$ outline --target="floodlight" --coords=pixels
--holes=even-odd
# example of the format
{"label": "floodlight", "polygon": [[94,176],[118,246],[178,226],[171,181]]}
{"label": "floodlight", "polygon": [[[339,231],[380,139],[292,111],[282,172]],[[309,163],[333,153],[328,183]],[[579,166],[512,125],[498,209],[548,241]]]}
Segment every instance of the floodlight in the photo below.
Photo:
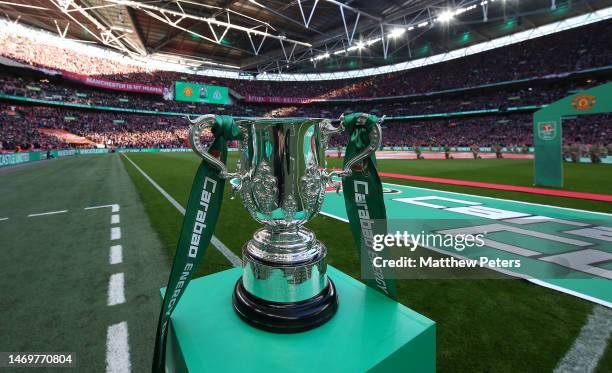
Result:
{"label": "floodlight", "polygon": [[402,28],[394,28],[388,35],[389,37],[394,38],[400,37],[402,35],[406,32],[406,29]]}
{"label": "floodlight", "polygon": [[449,22],[454,18],[454,14],[453,12],[449,10],[445,10],[438,16],[438,20],[442,22]]}

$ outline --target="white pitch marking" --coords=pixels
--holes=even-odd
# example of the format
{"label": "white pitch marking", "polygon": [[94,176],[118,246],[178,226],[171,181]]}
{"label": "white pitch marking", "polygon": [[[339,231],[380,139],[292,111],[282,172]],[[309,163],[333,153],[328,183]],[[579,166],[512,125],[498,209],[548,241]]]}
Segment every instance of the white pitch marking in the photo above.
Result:
{"label": "white pitch marking", "polygon": [[[124,153],[120,153],[150,182],[150,184],[154,187],[182,214],[185,215],[185,208],[181,205],[160,186],[148,175],[135,163]],[[225,245],[213,235],[211,239],[211,244],[223,255],[227,258],[233,266],[238,267],[242,266],[242,260],[237,256]]]}
{"label": "white pitch marking", "polygon": [[116,273],[111,275],[109,279],[108,288],[108,294],[107,305],[112,306],[125,303],[124,284],[124,273]]}
{"label": "white pitch marking", "polygon": [[109,204],[111,205],[106,205],[94,206],[86,207],[83,209],[87,210],[112,207],[111,208],[111,212],[116,213],[114,212],[119,212],[120,208],[121,207],[117,204]]}
{"label": "white pitch marking", "polygon": [[118,214],[114,214],[112,215],[111,216],[111,224],[119,224],[120,222],[120,215]]}
{"label": "white pitch marking", "polygon": [[58,211],[54,211],[42,213],[33,214],[29,214],[28,217],[33,217],[49,215],[65,213],[69,211],[67,210],[60,210]]}
{"label": "white pitch marking", "polygon": [[110,247],[109,258],[109,262],[112,266],[114,264],[118,264],[122,263],[123,259],[122,250],[122,246],[120,245],[115,245]]}
{"label": "white pitch marking", "polygon": [[8,218],[0,218],[0,221],[8,220],[10,218],[6,217]]}
{"label": "white pitch marking", "polygon": [[570,349],[559,363],[554,371],[555,373],[568,372],[594,372],[600,360],[604,353],[612,332],[612,310],[597,305],[593,307],[593,311],[589,316],[586,323],[582,328],[579,334]]}
{"label": "white pitch marking", "polygon": [[117,240],[121,238],[121,228],[119,227],[112,227],[111,230],[111,240]]}
{"label": "white pitch marking", "polygon": [[131,368],[129,347],[128,340],[128,326],[126,320],[117,324],[111,325],[107,329],[106,352],[106,373],[129,373]]}

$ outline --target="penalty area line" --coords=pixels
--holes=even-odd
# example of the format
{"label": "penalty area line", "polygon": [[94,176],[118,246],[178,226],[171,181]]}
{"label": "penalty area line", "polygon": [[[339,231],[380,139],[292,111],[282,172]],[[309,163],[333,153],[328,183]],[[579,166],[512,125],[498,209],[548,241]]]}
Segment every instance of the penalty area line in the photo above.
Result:
{"label": "penalty area line", "polygon": [[[159,185],[147,174],[134,162],[124,153],[119,153],[123,156],[144,176],[146,180],[166,198],[182,215],[185,215],[185,208],[179,203]],[[211,239],[211,244],[223,255],[224,255],[233,266],[238,267],[242,266],[242,262],[240,258],[233,253],[230,249],[217,238],[213,235]]]}

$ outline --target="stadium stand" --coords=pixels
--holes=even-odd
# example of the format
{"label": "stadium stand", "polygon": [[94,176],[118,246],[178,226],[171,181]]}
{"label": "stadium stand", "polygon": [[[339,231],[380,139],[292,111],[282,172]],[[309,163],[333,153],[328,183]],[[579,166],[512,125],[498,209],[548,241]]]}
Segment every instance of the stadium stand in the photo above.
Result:
{"label": "stadium stand", "polygon": [[103,146],[112,146],[130,148],[176,148],[189,146],[185,142],[187,135],[187,124],[185,118],[168,116],[156,116],[127,114],[78,111],[47,107],[20,107],[0,105],[0,117],[3,124],[0,128],[0,136],[3,140],[2,146],[3,150],[23,150],[36,148],[67,147],[67,144],[38,132],[37,128],[58,129],[63,129],[71,133],[79,135]]}
{"label": "stadium stand", "polygon": [[0,197],[0,313],[0,368],[36,367],[51,371],[68,366],[84,372],[236,372],[249,371],[336,372],[388,371],[407,372],[556,372],[612,373],[612,85],[612,0],[376,0],[202,0],[145,1],[141,0],[0,1]]}
{"label": "stadium stand", "polygon": [[[149,147],[173,148],[186,146],[186,120],[176,116],[158,116],[76,110],[71,104],[102,107],[109,111],[126,109],[152,113],[175,113],[192,114],[213,113],[240,116],[265,116],[272,117],[303,116],[337,118],[344,113],[359,111],[388,116],[383,146],[469,146],[476,143],[482,146],[502,145],[512,149],[531,145],[530,112],[580,89],[586,89],[609,80],[611,69],[604,68],[611,59],[609,48],[603,48],[606,42],[604,29],[609,26],[609,21],[581,27],[581,32],[563,32],[448,62],[386,75],[349,80],[334,80],[311,84],[303,82],[270,82],[213,78],[168,71],[150,71],[139,65],[85,55],[72,50],[40,45],[29,38],[3,30],[0,34],[1,55],[35,67],[88,74],[113,80],[135,82],[171,88],[174,81],[184,80],[229,86],[241,95],[306,97],[322,100],[301,105],[287,104],[251,103],[234,97],[232,104],[225,106],[188,103],[165,99],[162,95],[126,92],[91,87],[50,72],[12,67],[0,72],[0,94],[14,97],[4,99],[19,107],[13,111],[11,104],[2,106],[2,152],[36,148],[61,148],[69,145],[59,139],[41,134],[36,128],[63,129],[104,146],[144,148]],[[608,115],[574,120],[583,125],[568,125],[564,135],[564,143],[612,144],[611,124]],[[59,107],[32,108],[15,101],[15,97],[57,103]],[[547,64],[541,55],[542,51],[563,63]],[[378,98],[378,101],[348,100],[356,98]],[[331,145],[343,144],[345,139],[336,138]],[[555,47],[562,38],[563,48]],[[420,79],[426,73],[432,79]],[[19,127],[20,120],[28,123]],[[393,96],[410,95],[402,98]]]}
{"label": "stadium stand", "polygon": [[238,101],[233,105],[225,105],[221,111],[217,105],[197,104],[162,99],[159,95],[150,95],[118,92],[96,89],[81,85],[74,85],[62,79],[54,79],[50,82],[46,77],[27,75],[18,75],[12,74],[0,73],[0,93],[38,99],[44,99],[70,103],[147,110],[188,113],[223,112],[234,115],[245,116],[265,115],[270,116],[292,116],[301,115],[336,118],[343,113],[356,111],[379,112],[389,116],[397,116],[456,112],[489,109],[504,109],[511,106],[516,107],[532,105],[544,105],[555,101],[574,91],[587,88],[602,83],[597,80],[560,82],[543,86],[537,85],[533,87],[510,87],[501,90],[476,92],[467,99],[463,96],[449,95],[433,98],[430,94],[414,97],[410,100],[396,100],[376,103],[356,102],[339,103],[335,102],[317,102],[304,105],[255,104]]}
{"label": "stadium stand", "polygon": [[[228,86],[243,95],[295,97],[306,97],[323,99],[336,98],[361,98],[394,96],[470,87],[501,82],[542,77],[608,66],[612,58],[612,52],[608,47],[610,22],[600,22],[577,29],[561,32],[452,61],[400,72],[357,79],[325,81],[310,85],[306,82],[279,82],[224,79],[167,71],[147,71],[144,67],[85,55],[51,46],[43,46],[26,37],[14,34],[8,30],[0,34],[0,55],[34,66],[68,71],[97,76],[113,80],[170,86],[176,81],[187,79],[191,81]],[[557,63],[548,63],[552,57]],[[425,73],[430,79],[422,79]]]}
{"label": "stadium stand", "polygon": [[[75,110],[50,107],[14,106],[3,104],[0,109],[2,147],[3,151],[42,148],[63,148],[69,145],[39,133],[36,128],[63,129],[71,133],[79,135],[103,146],[113,146],[129,148],[172,148],[189,147],[186,141],[188,122],[183,118],[176,116],[157,116]],[[531,144],[532,130],[530,115],[515,115],[509,118],[497,116],[474,117],[465,119],[426,120],[391,122],[385,125],[383,145],[387,147],[406,146],[448,146],[466,147],[476,143],[486,147],[500,145],[510,148],[519,148]],[[612,115],[598,115],[567,120],[564,128],[564,143],[569,144],[577,143],[606,145],[612,143]],[[330,145],[337,146],[346,143],[346,138],[339,136],[332,138]]]}

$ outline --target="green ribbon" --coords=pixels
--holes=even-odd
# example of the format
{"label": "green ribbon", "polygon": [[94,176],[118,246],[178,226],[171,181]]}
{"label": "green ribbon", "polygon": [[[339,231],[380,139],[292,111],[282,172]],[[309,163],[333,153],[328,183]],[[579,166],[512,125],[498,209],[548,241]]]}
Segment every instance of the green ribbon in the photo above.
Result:
{"label": "green ribbon", "polygon": [[[351,175],[343,178],[342,186],[349,223],[359,256],[366,254],[368,258],[362,258],[362,276],[367,285],[395,300],[397,299],[397,294],[394,276],[389,268],[374,268],[372,259],[379,256],[386,260],[388,254],[385,250],[378,252],[374,251],[372,238],[375,234],[387,234],[386,213],[383,195],[383,187],[377,171],[375,154],[373,154],[360,163],[353,166]],[[370,143],[369,135],[378,122],[379,118],[373,115],[368,115],[363,125],[357,120],[364,115],[360,113],[354,113],[344,117],[344,124],[349,136],[349,141],[346,150],[344,165],[364,150]]]}
{"label": "green ribbon", "polygon": [[[198,169],[192,186],[176,252],[163,301],[158,323],[152,368],[152,372],[157,373],[165,372],[166,343],[170,317],[198,266],[211,240],[219,215],[223,196],[225,180],[218,177],[219,171],[203,160]],[[220,159],[225,163],[227,159],[227,141],[240,139],[240,132],[238,127],[231,116],[215,116],[215,121],[212,131],[215,139],[209,149],[210,154]]]}

